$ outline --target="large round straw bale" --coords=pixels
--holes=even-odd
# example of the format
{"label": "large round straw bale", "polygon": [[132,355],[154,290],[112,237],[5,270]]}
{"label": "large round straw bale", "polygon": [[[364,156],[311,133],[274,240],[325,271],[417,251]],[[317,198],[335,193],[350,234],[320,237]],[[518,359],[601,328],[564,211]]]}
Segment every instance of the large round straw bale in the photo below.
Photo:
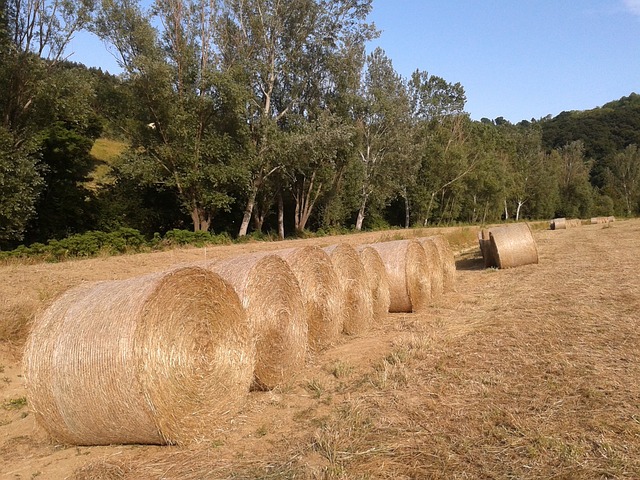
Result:
{"label": "large round straw bale", "polygon": [[386,269],[378,251],[367,245],[360,245],[358,250],[366,275],[371,293],[373,308],[373,317],[375,321],[386,317],[389,311],[390,297],[389,281]]}
{"label": "large round straw bale", "polygon": [[348,335],[354,335],[364,332],[369,329],[373,321],[373,302],[367,277],[361,259],[355,248],[347,244],[342,243],[323,248],[330,258],[338,278],[342,293],[343,328],[342,332]]}
{"label": "large round straw bale", "polygon": [[318,350],[331,345],[342,331],[343,325],[343,317],[341,297],[342,293],[338,278],[328,254],[318,246],[305,246],[297,248],[279,250],[273,253],[283,259],[289,266],[298,280],[306,311],[308,327],[308,342],[311,349]]}
{"label": "large round straw bale", "polygon": [[389,279],[390,293],[390,312],[416,312],[424,309],[429,303],[431,296],[431,288],[427,257],[424,249],[417,240],[398,240],[386,242],[369,245],[378,251],[383,262]]}
{"label": "large round straw bale", "polygon": [[431,289],[431,298],[434,299],[441,297],[444,292],[444,277],[442,260],[437,246],[432,238],[424,238],[417,238],[425,251],[428,267]]}
{"label": "large round straw bale", "polygon": [[304,366],[307,348],[308,326],[299,284],[291,269],[285,261],[276,255],[266,255],[258,253],[238,256],[215,262],[205,263],[206,267],[211,269],[233,286],[247,312],[249,322],[253,329],[256,345],[256,356],[254,388],[261,389],[270,389],[291,381],[299,370]]}
{"label": "large round straw bale", "polygon": [[444,288],[444,292],[453,292],[456,288],[456,271],[455,256],[447,239],[442,235],[434,235],[436,236],[427,237],[432,239],[438,249],[442,263],[443,268]]}
{"label": "large round straw bale", "polygon": [[189,267],[130,279],[87,284],[68,291],[60,297],[35,321],[26,345],[23,359],[28,399],[38,422],[58,442],[81,445],[103,445],[121,443],[161,444],[184,444],[213,439],[214,432],[235,412],[246,397],[252,378],[254,357],[250,329],[238,297],[230,286],[213,273],[199,268]]}
{"label": "large round straw bale", "polygon": [[527,223],[519,223],[506,226],[498,227],[490,229],[491,247],[492,253],[496,261],[497,266],[502,269],[515,267],[523,265],[538,263],[538,254],[537,247],[530,228]]}
{"label": "large round straw bale", "polygon": [[551,221],[551,230],[555,230],[566,229],[567,227],[567,222],[566,218],[556,218]]}

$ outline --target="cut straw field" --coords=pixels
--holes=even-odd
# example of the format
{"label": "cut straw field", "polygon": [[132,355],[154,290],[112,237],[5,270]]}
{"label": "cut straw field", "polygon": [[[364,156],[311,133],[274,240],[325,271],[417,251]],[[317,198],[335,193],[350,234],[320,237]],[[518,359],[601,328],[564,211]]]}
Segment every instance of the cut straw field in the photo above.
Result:
{"label": "cut straw field", "polygon": [[[0,267],[3,321],[17,323],[0,347],[0,478],[17,479],[39,478],[102,479],[383,479],[438,478],[549,479],[640,478],[640,219],[551,231],[534,229],[540,262],[506,270],[484,269],[477,242],[477,229],[450,232],[457,249],[456,291],[446,293],[419,313],[392,313],[360,335],[345,336],[309,359],[294,384],[276,390],[251,392],[242,412],[229,428],[221,429],[214,439],[190,448],[163,446],[123,446],[67,447],[51,443],[35,425],[21,380],[19,315],[28,316],[57,293],[86,280],[125,278],[177,263],[202,260],[202,250],[72,262],[55,265],[8,265]],[[324,248],[336,239],[316,239],[297,243],[221,247],[207,252],[209,258],[222,258],[236,253],[313,244]],[[352,245],[400,238],[401,233],[384,233],[375,238],[356,235],[346,238]],[[434,231],[412,231],[409,236],[431,236]],[[96,265],[103,267],[102,278],[96,278]]]}

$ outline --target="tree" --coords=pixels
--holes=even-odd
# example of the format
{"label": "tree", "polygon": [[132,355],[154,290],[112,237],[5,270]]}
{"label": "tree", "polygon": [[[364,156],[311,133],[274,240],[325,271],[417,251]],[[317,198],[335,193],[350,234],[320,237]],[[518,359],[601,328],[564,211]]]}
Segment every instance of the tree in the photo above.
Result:
{"label": "tree", "polygon": [[619,152],[612,156],[607,163],[607,173],[608,184],[615,193],[617,197],[621,199],[624,206],[624,211],[627,216],[631,216],[638,213],[640,206],[640,152],[635,144]]}
{"label": "tree", "polygon": [[295,230],[299,232],[305,229],[313,211],[322,195],[324,195],[335,181],[340,169],[336,164],[342,151],[349,149],[353,141],[354,134],[353,127],[344,123],[336,116],[327,111],[323,111],[315,121],[304,121],[299,132],[292,135],[289,156],[290,160],[286,169],[291,180],[291,192],[295,206],[294,219]]}
{"label": "tree", "polygon": [[[2,180],[3,200],[0,204],[0,237],[0,241],[22,241],[25,229],[36,213],[36,202],[44,184],[42,175],[48,170],[43,164],[41,152],[48,128],[74,109],[83,110],[76,103],[77,97],[64,87],[69,85],[65,72],[64,52],[70,39],[90,18],[92,3],[84,0],[75,2],[60,0],[47,0],[28,2],[17,0],[4,0],[0,6],[0,89],[7,94],[0,96],[0,168]],[[84,128],[85,116],[77,119],[76,127]],[[75,158],[69,157],[65,161],[74,162]]]}
{"label": "tree", "polygon": [[366,41],[373,37],[375,30],[364,22],[371,9],[371,0],[228,0],[221,2],[223,12],[219,43],[224,68],[240,72],[247,87],[248,97],[243,118],[250,128],[251,148],[245,160],[248,162],[250,175],[246,205],[239,232],[239,236],[246,235],[258,193],[270,175],[283,168],[282,162],[274,154],[274,137],[282,123],[304,97],[323,98],[323,92],[334,89],[335,81],[331,76],[333,62],[350,58],[344,51],[352,51],[354,45],[363,48]]}
{"label": "tree", "polygon": [[14,135],[3,126],[0,126],[0,248],[13,245],[14,241],[21,240],[28,221],[35,213],[35,202],[43,182],[40,173],[39,159],[37,153],[37,143],[33,141],[17,143]]}
{"label": "tree", "polygon": [[559,216],[578,218],[589,218],[594,198],[594,193],[593,188],[589,181],[589,174],[593,162],[585,158],[584,149],[584,144],[580,141],[576,141],[555,150],[555,156],[560,166],[559,172],[560,176],[559,184],[560,196]]}
{"label": "tree", "polygon": [[150,185],[154,184],[176,189],[184,209],[191,215],[194,231],[209,230],[217,211],[229,208],[235,199],[229,194],[230,185],[236,182],[241,174],[238,162],[242,153],[244,125],[239,121],[238,114],[242,101],[235,83],[229,74],[219,69],[215,40],[219,13],[215,4],[205,0],[157,0],[153,12],[160,26],[160,37],[156,34],[149,17],[142,12],[138,5],[125,0],[105,0],[96,31],[114,45],[120,55],[120,61],[139,101],[134,128],[130,133],[132,144],[120,171]]}
{"label": "tree", "polygon": [[409,102],[404,82],[394,69],[391,61],[382,49],[378,48],[367,57],[367,66],[362,85],[361,102],[357,108],[356,119],[356,128],[359,136],[358,147],[358,155],[361,162],[362,175],[359,188],[360,203],[355,226],[356,230],[361,230],[369,202],[374,198],[383,205],[394,191],[393,179],[399,176],[394,170],[405,160],[409,147],[409,137],[407,133],[410,127]]}

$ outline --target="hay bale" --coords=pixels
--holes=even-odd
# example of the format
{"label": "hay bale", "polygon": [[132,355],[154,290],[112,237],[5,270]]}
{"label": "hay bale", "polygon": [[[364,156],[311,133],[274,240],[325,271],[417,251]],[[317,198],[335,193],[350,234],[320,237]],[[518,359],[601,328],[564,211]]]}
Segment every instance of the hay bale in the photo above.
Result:
{"label": "hay bale", "polygon": [[304,302],[308,327],[308,345],[313,350],[319,350],[331,345],[336,339],[342,330],[344,320],[342,314],[341,289],[338,278],[328,254],[319,247],[311,246],[301,247],[276,251],[271,253],[279,256],[288,264],[298,281]]}
{"label": "hay bale", "polygon": [[606,224],[615,221],[615,217],[611,216],[607,216],[609,217],[595,217],[591,218],[590,223],[593,224]]}
{"label": "hay bale", "polygon": [[232,288],[215,274],[199,268],[191,267],[124,280],[87,284],[68,291],[60,297],[35,321],[26,345],[23,361],[28,399],[37,421],[58,442],[77,445],[140,444],[184,444],[213,439],[214,432],[243,404],[251,382],[254,359],[249,325],[239,300]]}
{"label": "hay bale", "polygon": [[556,218],[551,221],[551,222],[550,226],[551,230],[555,230],[566,229],[567,227],[567,222],[566,218]]}
{"label": "hay bale", "polygon": [[431,287],[431,299],[434,300],[441,297],[444,292],[444,274],[442,261],[436,242],[431,238],[418,238],[418,240],[424,249],[426,255],[429,274],[429,278]]}
{"label": "hay bale", "polygon": [[371,293],[373,309],[373,320],[378,320],[386,317],[389,311],[390,299],[389,281],[386,269],[378,251],[366,245],[360,245],[358,250],[366,275]]}
{"label": "hay bale", "polygon": [[415,312],[423,310],[429,303],[431,296],[431,288],[427,257],[424,249],[417,240],[398,240],[389,242],[377,243],[369,245],[378,252],[385,266],[389,280],[390,294],[390,312]]}
{"label": "hay bale", "polygon": [[579,227],[582,226],[582,221],[579,219],[572,219],[566,221],[567,228]]}
{"label": "hay bale", "polygon": [[348,335],[353,335],[362,333],[369,329],[373,321],[373,301],[367,277],[361,259],[355,248],[347,244],[342,243],[323,248],[329,256],[334,269],[337,275],[342,292],[343,326],[342,332]]}
{"label": "hay bale", "polygon": [[538,254],[537,247],[530,228],[527,223],[519,223],[490,229],[490,247],[498,268],[505,269],[530,264],[538,264]]}
{"label": "hay bale", "polygon": [[256,357],[253,389],[270,389],[290,382],[304,365],[307,349],[308,326],[301,291],[296,277],[286,262],[276,255],[266,255],[258,253],[238,256],[218,261],[204,263],[203,266],[214,271],[233,286],[247,312],[247,316],[254,333]]}
{"label": "hay bale", "polygon": [[478,237],[480,249],[483,259],[485,268],[496,268],[497,266],[496,261],[493,257],[492,252],[490,245],[490,235],[488,229],[481,229],[478,233]]}
{"label": "hay bale", "polygon": [[452,250],[448,241],[443,235],[436,235],[428,238],[432,238],[435,244],[438,249],[443,267],[444,288],[444,292],[452,292],[456,290],[456,271],[455,256],[453,250]]}

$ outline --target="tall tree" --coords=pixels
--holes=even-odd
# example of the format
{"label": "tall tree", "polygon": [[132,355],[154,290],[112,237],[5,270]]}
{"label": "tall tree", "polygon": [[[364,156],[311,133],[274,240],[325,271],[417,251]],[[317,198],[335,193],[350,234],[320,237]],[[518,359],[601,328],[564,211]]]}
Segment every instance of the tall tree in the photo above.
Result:
{"label": "tall tree", "polygon": [[[65,87],[69,85],[64,70],[64,53],[70,39],[90,18],[92,2],[88,0],[73,2],[62,0],[21,1],[17,0],[3,0],[0,4],[0,87],[5,94],[0,96],[0,171],[3,199],[0,205],[0,242],[22,240],[27,223],[36,214],[36,201],[44,184],[42,174],[48,169],[42,163],[41,152],[48,128],[76,106]],[[68,129],[83,128],[83,119],[79,118],[76,125],[67,125]],[[76,160],[72,157],[67,157],[64,161],[72,163]]]}
{"label": "tall tree", "polygon": [[215,42],[219,13],[216,3],[205,0],[157,0],[153,7],[153,15],[160,28],[159,36],[151,23],[151,19],[137,4],[127,0],[104,0],[101,14],[97,23],[97,32],[113,44],[119,53],[120,60],[139,100],[139,109],[136,113],[137,122],[130,134],[132,143],[121,171],[141,179],[145,183],[175,188],[184,208],[191,216],[194,230],[209,230],[216,213],[221,209],[228,209],[235,199],[229,193],[229,185],[237,181],[240,171],[237,163],[242,151],[243,127],[238,115],[242,102],[235,84],[228,74],[220,70]]}
{"label": "tall tree", "polygon": [[623,206],[623,210],[627,216],[632,216],[639,213],[640,205],[640,149],[634,144],[610,157],[607,163],[607,184],[615,193],[617,198],[621,199]]}
{"label": "tall tree", "polygon": [[365,42],[374,36],[375,30],[364,22],[371,9],[371,0],[226,0],[221,2],[223,10],[223,25],[220,31],[219,45],[225,67],[241,72],[248,87],[249,97],[244,115],[251,132],[252,149],[247,159],[250,169],[247,199],[239,235],[246,235],[258,193],[268,177],[284,166],[273,153],[274,134],[286,117],[309,91],[322,92],[334,87],[330,65],[338,59],[350,58],[342,53],[356,45],[363,47]]}
{"label": "tall tree", "polygon": [[376,199],[380,204],[384,204],[394,191],[395,184],[393,180],[398,178],[400,172],[396,171],[407,158],[410,144],[408,133],[410,126],[409,100],[403,79],[394,69],[391,61],[382,49],[378,48],[368,56],[366,70],[362,84],[361,102],[356,115],[356,127],[359,134],[358,153],[361,163],[362,175],[359,191],[360,204],[355,225],[356,230],[361,230],[371,198]]}
{"label": "tall tree", "polygon": [[560,176],[559,184],[560,194],[560,205],[558,215],[563,216],[577,218],[585,218],[590,216],[592,206],[594,198],[594,190],[590,182],[590,170],[593,164],[592,160],[585,158],[584,144],[580,141],[576,141],[568,144],[558,149],[554,150],[555,155],[560,166],[559,172]]}

